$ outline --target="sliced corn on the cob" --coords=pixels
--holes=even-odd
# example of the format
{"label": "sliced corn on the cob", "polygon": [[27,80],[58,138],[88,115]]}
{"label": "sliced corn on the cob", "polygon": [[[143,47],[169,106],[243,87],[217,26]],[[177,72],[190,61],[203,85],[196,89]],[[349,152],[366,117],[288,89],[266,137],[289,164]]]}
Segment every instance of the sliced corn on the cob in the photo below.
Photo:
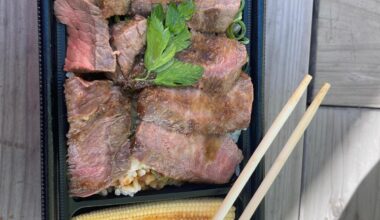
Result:
{"label": "sliced corn on the cob", "polygon": [[[112,208],[96,211],[74,217],[73,220],[154,220],[206,220],[211,219],[216,213],[222,202],[222,199],[214,198],[207,198],[203,199],[194,199],[158,202],[139,204],[114,208]],[[235,217],[235,209],[233,206],[229,211],[225,219],[228,220],[233,220]]]}

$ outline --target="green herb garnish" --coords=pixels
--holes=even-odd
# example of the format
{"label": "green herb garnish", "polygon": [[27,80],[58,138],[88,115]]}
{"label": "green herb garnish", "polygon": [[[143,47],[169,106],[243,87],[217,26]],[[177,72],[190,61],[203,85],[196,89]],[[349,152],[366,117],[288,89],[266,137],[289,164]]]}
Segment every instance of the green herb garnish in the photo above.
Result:
{"label": "green herb garnish", "polygon": [[165,23],[171,32],[172,36],[171,40],[176,47],[177,52],[181,51],[189,47],[191,43],[190,41],[191,37],[191,33],[187,27],[186,22],[191,18],[195,11],[195,6],[192,0],[187,0],[177,6],[173,3],[169,4],[166,16],[166,20]]}
{"label": "green herb garnish", "polygon": [[195,2],[187,0],[189,1],[184,1],[182,4],[178,5],[178,10],[182,17],[186,20],[190,20],[195,12],[196,8],[194,3]]}
{"label": "green herb garnish", "polygon": [[149,72],[153,71],[162,66],[168,62],[174,57],[176,50],[175,46],[171,42],[169,45],[169,41],[171,37],[171,34],[168,28],[164,28],[162,23],[156,16],[152,16],[148,19],[147,42],[147,48],[145,54],[144,60],[145,66]]}
{"label": "green herb garnish", "polygon": [[173,36],[171,40],[172,40],[172,44],[174,44],[176,48],[176,52],[182,51],[183,50],[189,47],[191,43],[190,38],[191,40],[191,35],[190,31],[186,28],[185,28],[177,35]]}
{"label": "green herb garnish", "polygon": [[[188,86],[195,84],[202,76],[204,71],[203,67],[179,61],[174,59],[176,53],[189,47],[190,45],[191,34],[185,22],[191,18],[195,11],[195,6],[192,0],[187,0],[177,6],[177,5],[173,3],[169,4],[167,11],[165,12],[161,4],[154,7],[151,14],[148,19],[147,42],[147,48],[145,53],[144,62],[147,72],[145,78],[134,79],[138,81],[152,81],[155,85],[171,87]],[[153,72],[157,73],[155,79],[149,79],[149,75]]]}
{"label": "green herb garnish", "polygon": [[245,0],[241,0],[241,4],[238,12],[232,24],[228,28],[226,33],[228,38],[234,39],[237,40],[243,44],[249,44],[249,40],[246,36],[245,38],[246,31],[246,27],[245,24],[242,20],[242,15],[245,4]]}
{"label": "green herb garnish", "polygon": [[152,9],[151,16],[154,16],[160,20],[161,22],[164,21],[165,17],[165,13],[162,5],[160,4],[157,5]]}
{"label": "green herb garnish", "polygon": [[202,78],[203,68],[200,66],[182,62],[175,60],[173,64],[170,67],[163,71],[158,74],[154,81],[156,85],[171,87],[184,86],[189,86],[194,84],[195,81],[196,83],[201,76]]}
{"label": "green herb garnish", "polygon": [[183,29],[187,28],[185,19],[183,18],[178,10],[176,5],[174,3],[170,3],[169,5],[166,13],[165,26],[169,28],[170,32],[176,35],[176,34],[180,33]]}

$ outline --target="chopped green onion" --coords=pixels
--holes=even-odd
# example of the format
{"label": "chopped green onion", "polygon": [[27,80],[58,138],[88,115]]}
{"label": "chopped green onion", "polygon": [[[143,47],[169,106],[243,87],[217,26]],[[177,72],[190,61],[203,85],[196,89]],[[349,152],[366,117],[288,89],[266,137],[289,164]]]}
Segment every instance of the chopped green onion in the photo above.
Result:
{"label": "chopped green onion", "polygon": [[243,21],[242,22],[243,17],[242,16],[245,5],[245,0],[241,0],[240,9],[239,7],[238,13],[237,13],[233,22],[228,28],[226,33],[228,38],[236,40],[243,44],[248,44],[249,42],[249,40],[246,36],[245,38],[246,31],[246,27]]}
{"label": "chopped green onion", "polygon": [[241,0],[241,4],[238,12],[240,12],[237,14],[242,13],[243,9],[244,11],[245,4],[245,0]]}
{"label": "chopped green onion", "polygon": [[243,39],[245,37],[246,31],[246,27],[243,21],[240,20],[238,21],[233,22],[227,30],[227,36],[232,39],[235,39],[239,41]]}
{"label": "chopped green onion", "polygon": [[241,42],[241,43],[245,45],[249,44],[250,42],[250,40],[246,37],[245,37],[239,41]]}

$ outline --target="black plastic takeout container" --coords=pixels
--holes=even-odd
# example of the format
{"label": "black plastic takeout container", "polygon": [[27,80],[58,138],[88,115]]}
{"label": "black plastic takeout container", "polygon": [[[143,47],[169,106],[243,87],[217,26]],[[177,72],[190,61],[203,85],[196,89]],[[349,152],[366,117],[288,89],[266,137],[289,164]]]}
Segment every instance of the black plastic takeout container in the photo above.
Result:
{"label": "black plastic takeout container", "polygon": [[[96,209],[119,205],[143,202],[200,197],[221,197],[225,196],[236,177],[235,175],[229,184],[221,185],[208,185],[186,184],[180,187],[166,187],[162,190],[143,191],[136,194],[135,197],[117,196],[109,195],[105,197],[97,196],[81,199],[74,199],[68,196],[68,184],[66,158],[67,147],[66,142],[66,135],[68,128],[65,101],[63,90],[65,75],[63,68],[66,50],[66,35],[65,26],[57,22],[54,16],[53,7],[53,0],[39,0],[40,68],[41,120],[41,149],[42,187],[42,219],[69,219],[77,214]],[[257,145],[262,136],[264,111],[263,106],[264,58],[264,28],[265,0],[246,0],[243,17],[247,28],[247,36],[252,41],[247,47],[250,57],[249,68],[248,72],[252,78],[255,89],[255,97],[251,125],[240,137],[238,144],[244,155],[244,159],[240,166],[242,169]],[[238,216],[249,201],[261,180],[263,175],[263,167],[261,163],[235,204]],[[255,217],[257,219],[264,219],[260,208]]]}

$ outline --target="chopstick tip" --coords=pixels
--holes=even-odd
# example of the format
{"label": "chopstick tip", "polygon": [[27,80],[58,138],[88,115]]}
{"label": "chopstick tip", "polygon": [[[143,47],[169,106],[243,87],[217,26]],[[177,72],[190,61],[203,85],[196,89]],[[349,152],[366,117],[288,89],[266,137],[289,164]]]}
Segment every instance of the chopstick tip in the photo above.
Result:
{"label": "chopstick tip", "polygon": [[331,88],[331,84],[326,82],[327,83],[324,83],[322,88],[324,88],[328,90]]}

